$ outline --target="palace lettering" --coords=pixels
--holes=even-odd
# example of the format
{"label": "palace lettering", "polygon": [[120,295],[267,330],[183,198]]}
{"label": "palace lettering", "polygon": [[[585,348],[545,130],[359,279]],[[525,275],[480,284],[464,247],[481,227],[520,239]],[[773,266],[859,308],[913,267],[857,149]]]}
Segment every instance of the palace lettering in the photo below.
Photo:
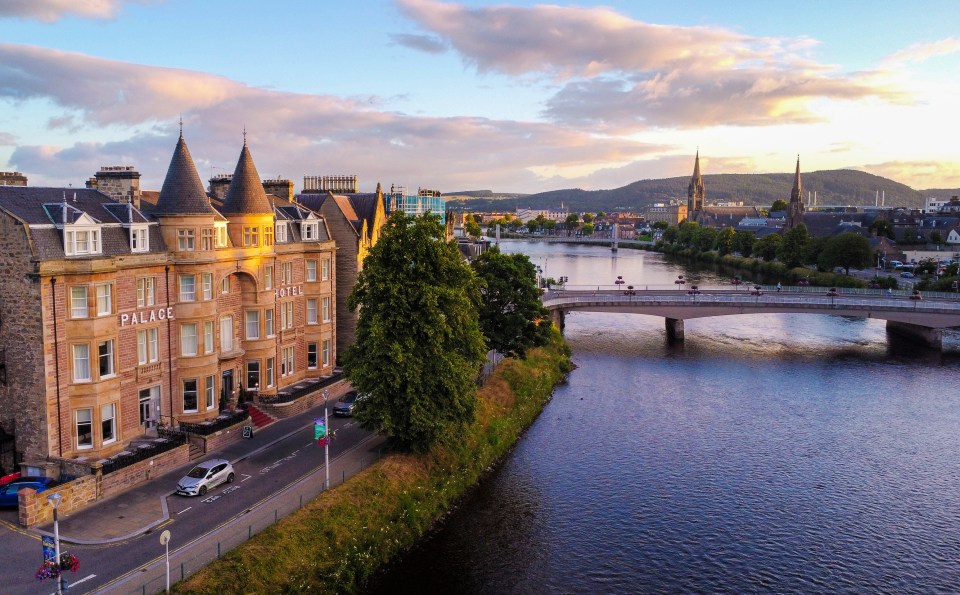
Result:
{"label": "palace lettering", "polygon": [[120,314],[120,318],[121,326],[149,323],[154,322],[158,320],[173,319],[173,307],[166,307],[147,311],[135,312],[132,314]]}

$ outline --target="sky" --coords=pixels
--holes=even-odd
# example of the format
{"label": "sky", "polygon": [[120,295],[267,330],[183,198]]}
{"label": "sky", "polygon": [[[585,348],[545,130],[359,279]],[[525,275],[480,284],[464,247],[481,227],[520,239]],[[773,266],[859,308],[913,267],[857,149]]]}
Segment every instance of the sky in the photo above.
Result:
{"label": "sky", "polygon": [[559,4],[473,0],[278,0],[268,3],[243,0],[0,0],[0,170],[26,173],[30,186],[80,186],[103,165],[135,165],[144,190],[160,189],[181,129],[203,180],[234,170],[245,138],[262,178],[291,178],[299,191],[305,175],[358,175],[361,191],[372,191],[378,183],[453,192],[467,190],[529,193],[566,188],[613,189],[637,180],[690,175],[698,150],[703,174],[793,172],[799,155],[802,171],[848,168],[885,176],[918,189],[960,187],[960,116],[960,47],[956,1],[810,0],[806,2],[618,1]]}

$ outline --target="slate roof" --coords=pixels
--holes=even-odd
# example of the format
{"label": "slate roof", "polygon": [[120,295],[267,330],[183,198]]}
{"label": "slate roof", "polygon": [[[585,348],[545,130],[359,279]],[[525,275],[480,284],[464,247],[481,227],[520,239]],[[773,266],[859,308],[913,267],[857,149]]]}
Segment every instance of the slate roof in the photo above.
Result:
{"label": "slate roof", "polygon": [[188,148],[181,133],[172,158],[155,207],[152,212],[161,215],[205,215],[214,213]]}
{"label": "slate roof", "polygon": [[[41,260],[66,258],[63,247],[63,232],[55,226],[62,226],[63,196],[67,196],[66,209],[68,213],[68,223],[73,223],[84,213],[101,224],[101,254],[73,257],[69,258],[86,259],[108,257],[131,254],[129,231],[123,224],[128,224],[128,213],[135,223],[149,223],[150,253],[166,251],[158,226],[137,210],[125,203],[121,203],[95,189],[0,186],[0,209],[27,224],[33,244],[34,255]],[[122,223],[116,216],[117,212],[123,217]]]}
{"label": "slate roof", "polygon": [[221,211],[225,215],[244,214],[274,214],[273,208],[267,196],[249,150],[245,142],[243,147],[225,199]]}

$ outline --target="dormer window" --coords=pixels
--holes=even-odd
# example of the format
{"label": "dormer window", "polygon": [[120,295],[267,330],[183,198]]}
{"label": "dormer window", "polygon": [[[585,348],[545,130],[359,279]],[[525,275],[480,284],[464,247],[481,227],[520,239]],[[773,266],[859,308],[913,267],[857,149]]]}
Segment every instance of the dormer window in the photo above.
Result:
{"label": "dormer window", "polygon": [[91,229],[79,230],[65,230],[65,254],[69,256],[101,254],[100,237],[100,233],[99,229]]}
{"label": "dormer window", "polygon": [[287,243],[287,222],[277,222],[275,226],[275,235],[276,243]]}
{"label": "dormer window", "polygon": [[316,222],[304,221],[301,225],[301,233],[303,241],[310,241],[318,239],[318,225]]}
{"label": "dormer window", "polygon": [[138,225],[130,227],[130,246],[131,252],[138,253],[149,251],[149,240],[148,227],[145,225]]}
{"label": "dormer window", "polygon": [[[62,225],[64,246],[65,256],[79,256],[102,254],[101,229],[99,222],[88,215],[63,204],[64,213],[64,220],[58,227]],[[75,218],[73,222],[69,222],[69,218]]]}

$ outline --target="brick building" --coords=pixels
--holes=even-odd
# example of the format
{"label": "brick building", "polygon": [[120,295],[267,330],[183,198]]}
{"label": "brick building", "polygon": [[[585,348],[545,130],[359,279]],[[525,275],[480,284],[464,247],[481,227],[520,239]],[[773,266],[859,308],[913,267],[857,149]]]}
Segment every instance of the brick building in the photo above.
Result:
{"label": "brick building", "polygon": [[221,208],[214,210],[181,134],[156,204],[143,203],[144,210],[97,190],[0,186],[0,369],[0,429],[15,440],[15,452],[0,451],[0,472],[11,472],[19,462],[41,465],[58,458],[93,462],[123,450],[130,441],[150,433],[157,423],[201,422],[216,417],[223,402],[235,402],[242,386],[267,396],[302,380],[332,375],[336,356],[335,245],[323,217],[290,201],[266,194],[245,142]]}

